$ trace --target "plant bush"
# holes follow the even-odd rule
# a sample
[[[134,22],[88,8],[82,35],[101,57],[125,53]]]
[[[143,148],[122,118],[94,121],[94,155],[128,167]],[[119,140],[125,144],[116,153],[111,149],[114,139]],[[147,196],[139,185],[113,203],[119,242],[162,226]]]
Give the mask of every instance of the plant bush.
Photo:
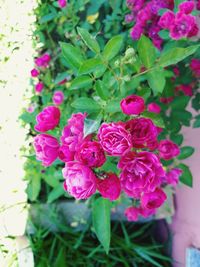
[[[31,104],[21,117],[24,123],[30,126],[29,137],[34,137],[34,152],[31,138],[30,147],[27,151],[26,176],[28,183],[27,191],[30,202],[41,201],[49,203],[62,198],[90,199],[86,202],[91,205],[94,231],[108,254],[110,241],[110,208],[124,202],[127,206],[125,213],[129,221],[137,221],[140,216],[147,217],[155,214],[167,199],[167,190],[173,190],[179,181],[188,186],[192,187],[192,176],[189,167],[181,161],[194,153],[193,147],[183,145],[184,137],[181,132],[183,126],[200,127],[200,115],[192,115],[200,108],[200,95],[198,91],[200,71],[199,28],[199,1],[136,1],[132,0],[122,1],[92,1],[84,0],[64,2],[66,1],[41,1],[36,11],[37,19],[34,43],[38,54],[35,59],[35,65],[31,73],[35,93],[31,99]],[[190,102],[194,110],[188,109]],[[37,158],[42,164],[35,160],[35,152]]]

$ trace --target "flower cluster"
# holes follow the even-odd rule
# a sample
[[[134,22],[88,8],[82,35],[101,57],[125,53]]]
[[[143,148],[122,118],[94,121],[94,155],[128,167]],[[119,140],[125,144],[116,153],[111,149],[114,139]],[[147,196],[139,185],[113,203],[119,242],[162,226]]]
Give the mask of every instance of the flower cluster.
[[[163,189],[163,184],[170,184],[174,186],[178,183],[178,179],[181,174],[181,170],[175,168],[166,172],[162,166],[161,159],[170,160],[175,157],[180,153],[178,146],[169,140],[158,141],[158,136],[160,129],[156,127],[151,119],[145,118],[139,115],[145,110],[144,100],[139,96],[133,95],[121,100],[121,109],[124,114],[132,117],[125,122],[118,122],[102,123],[97,134],[84,135],[84,124],[87,114],[83,113],[73,114],[62,131],[60,141],[45,132],[52,130],[59,125],[60,117],[60,111],[58,107],[52,106],[46,107],[36,118],[35,130],[41,132],[34,138],[34,146],[36,154],[36,158],[42,162],[44,166],[50,166],[57,158],[66,164],[62,171],[64,179],[64,189],[72,196],[77,199],[86,199],[92,196],[97,190],[103,197],[113,201],[119,198],[122,191],[129,197],[135,199],[134,206],[126,209],[125,214],[129,220],[137,220],[139,215],[146,217],[155,214],[156,210],[164,203],[167,197]],[[117,157],[118,161],[117,167],[120,171],[119,177],[114,173],[106,172],[101,169],[109,156]],[[156,112],[160,111],[158,105],[151,103],[148,108]]]

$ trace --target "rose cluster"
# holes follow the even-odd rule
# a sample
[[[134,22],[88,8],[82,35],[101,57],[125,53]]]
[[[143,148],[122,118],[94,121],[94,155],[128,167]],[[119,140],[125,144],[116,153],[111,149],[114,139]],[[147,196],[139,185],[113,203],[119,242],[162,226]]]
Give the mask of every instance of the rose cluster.
[[[59,125],[60,117],[60,111],[58,107],[52,106],[46,107],[42,112],[37,115],[36,120],[35,130],[41,132],[34,139],[34,146],[37,159],[41,161],[44,166],[49,166],[57,159],[65,162],[65,166],[62,171],[64,179],[64,189],[71,195],[77,199],[86,199],[93,195],[97,190],[103,197],[113,201],[118,199],[122,191],[129,197],[134,199],[134,205],[126,209],[125,214],[129,220],[137,220],[139,215],[146,217],[155,214],[156,210],[164,203],[167,197],[163,189],[164,184],[170,184],[175,186],[178,182],[181,170],[175,168],[165,172],[160,159],[169,160],[177,156],[180,152],[178,146],[169,140],[158,141],[159,128],[155,126],[151,119],[142,117],[141,114],[145,109],[144,99],[135,95],[127,97],[121,101],[121,109],[124,114],[132,117],[125,122],[118,122],[102,123],[97,134],[84,135],[84,122],[87,116],[87,113],[81,113],[73,114],[63,129],[59,140],[46,132],[53,129]],[[120,171],[119,178],[115,173],[103,171],[101,168],[110,156],[117,157],[118,161],[117,167]],[[158,112],[160,107],[153,102],[147,107],[153,111]]]

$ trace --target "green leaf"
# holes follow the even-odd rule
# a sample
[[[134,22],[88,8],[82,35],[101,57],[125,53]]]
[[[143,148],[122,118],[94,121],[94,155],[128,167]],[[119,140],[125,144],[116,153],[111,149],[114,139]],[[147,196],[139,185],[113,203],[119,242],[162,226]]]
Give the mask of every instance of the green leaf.
[[[96,85],[95,83],[95,88],[98,95],[101,99],[106,100],[107,100],[109,96],[109,92],[107,87],[103,81],[97,80]]]
[[[64,72],[62,73],[58,73],[54,81],[54,84],[58,84],[64,80],[70,77],[68,73],[69,72]]]
[[[110,216],[110,210],[111,204],[109,200],[99,197],[101,198],[96,199],[93,204],[92,207],[92,214],[93,226],[97,237],[104,248],[107,254],[109,253],[110,241],[111,235]]]
[[[117,99],[116,100],[112,100],[108,102],[105,108],[105,111],[109,113],[111,113],[120,112],[121,110],[120,105],[120,101],[122,100]]]
[[[157,68],[153,70],[151,70],[151,71],[147,73],[147,78],[149,85],[153,91],[154,95],[157,95],[158,93],[162,93],[164,89],[166,81],[162,68]]]
[[[90,120],[92,119],[85,118],[84,123],[84,137],[88,136],[88,135],[97,131],[100,125],[102,118],[102,116],[100,115],[94,120]]]
[[[33,175],[31,179],[26,190],[27,194],[28,194],[28,198],[32,201],[36,201],[41,189],[41,179],[39,175]]]
[[[61,42],[61,44],[60,42],[63,57],[64,57],[68,64],[73,70],[78,71],[78,70],[83,62],[84,60],[84,59],[80,51],[77,47],[75,47],[70,44]]]
[[[100,52],[100,48],[98,43],[93,36],[91,36],[87,30],[82,28],[77,27],[79,28],[77,28],[79,34],[83,40],[84,42],[93,52],[98,53]]]
[[[145,67],[149,68],[153,66],[156,59],[156,49],[150,40],[150,39],[143,35],[138,42],[138,50],[139,56],[141,60]]]
[[[195,120],[193,124],[193,128],[199,128],[200,126],[200,115],[199,115],[195,117]]]
[[[156,126],[163,128],[165,128],[165,125],[163,120],[160,114],[156,114],[156,113],[146,111],[142,113],[142,116],[146,118],[150,118]]]
[[[71,106],[80,111],[85,112],[91,113],[98,112],[101,110],[101,107],[97,102],[90,98],[85,97],[81,97],[77,99],[71,104]]]
[[[184,184],[190,187],[194,186],[193,185],[193,179],[192,174],[188,166],[182,163],[178,165],[178,169],[179,167],[183,172],[180,178],[180,181]]]
[[[58,14],[51,12],[53,13],[50,13],[42,17],[39,21],[40,24],[46,23],[54,19],[57,15]]]
[[[109,40],[104,49],[103,53],[103,57],[108,61],[115,57],[117,55],[121,48],[123,43],[123,37],[120,35],[114,37],[110,40]]]
[[[52,190],[48,195],[47,203],[51,203],[57,199],[61,196],[64,195],[65,192],[63,188],[62,184],[60,184]]]
[[[188,96],[179,96],[173,100],[170,104],[170,107],[174,110],[181,110],[186,108],[191,98]]]
[[[141,96],[142,97],[146,100],[151,96],[151,92],[150,88],[146,87],[144,88],[140,89],[142,90],[137,91],[137,95]]]
[[[94,58],[86,60],[81,64],[78,74],[79,72],[79,75],[92,73],[92,72],[96,71],[100,69],[102,69],[102,64],[103,64],[101,60],[102,59],[97,58]]]
[[[195,149],[193,147],[189,146],[185,146],[180,149],[181,151],[180,152],[180,156],[179,154],[178,159],[183,160],[181,159],[185,159],[189,157],[194,153]]]
[[[163,53],[160,58],[158,62],[158,65],[164,67],[171,65],[174,65],[183,60],[189,56],[196,52],[200,45],[194,45],[186,48],[178,48],[176,47],[169,50]]]
[[[91,85],[92,85],[93,82],[91,78],[89,77],[91,76],[81,76],[76,78],[72,81],[72,82],[69,89],[72,90],[74,90],[84,88],[86,87],[87,88]]]
[[[183,135],[181,134],[176,134],[172,133],[170,136],[170,139],[178,145],[180,146],[182,144],[183,140]]]

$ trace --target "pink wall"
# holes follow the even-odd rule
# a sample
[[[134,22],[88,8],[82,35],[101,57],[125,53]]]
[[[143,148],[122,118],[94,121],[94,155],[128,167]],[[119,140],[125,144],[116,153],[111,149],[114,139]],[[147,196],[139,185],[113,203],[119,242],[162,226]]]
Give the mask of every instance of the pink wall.
[[[177,261],[174,265],[174,267],[185,267],[185,258],[186,248],[190,246],[194,246],[200,249],[200,129],[184,128],[183,132],[185,139],[184,145],[187,145],[195,147],[195,153],[188,159],[184,162],[191,167],[190,168],[193,174],[193,187],[191,190],[189,187],[182,185],[179,186],[176,191],[176,213],[173,219],[172,232],[174,237],[173,242],[173,258]]]

